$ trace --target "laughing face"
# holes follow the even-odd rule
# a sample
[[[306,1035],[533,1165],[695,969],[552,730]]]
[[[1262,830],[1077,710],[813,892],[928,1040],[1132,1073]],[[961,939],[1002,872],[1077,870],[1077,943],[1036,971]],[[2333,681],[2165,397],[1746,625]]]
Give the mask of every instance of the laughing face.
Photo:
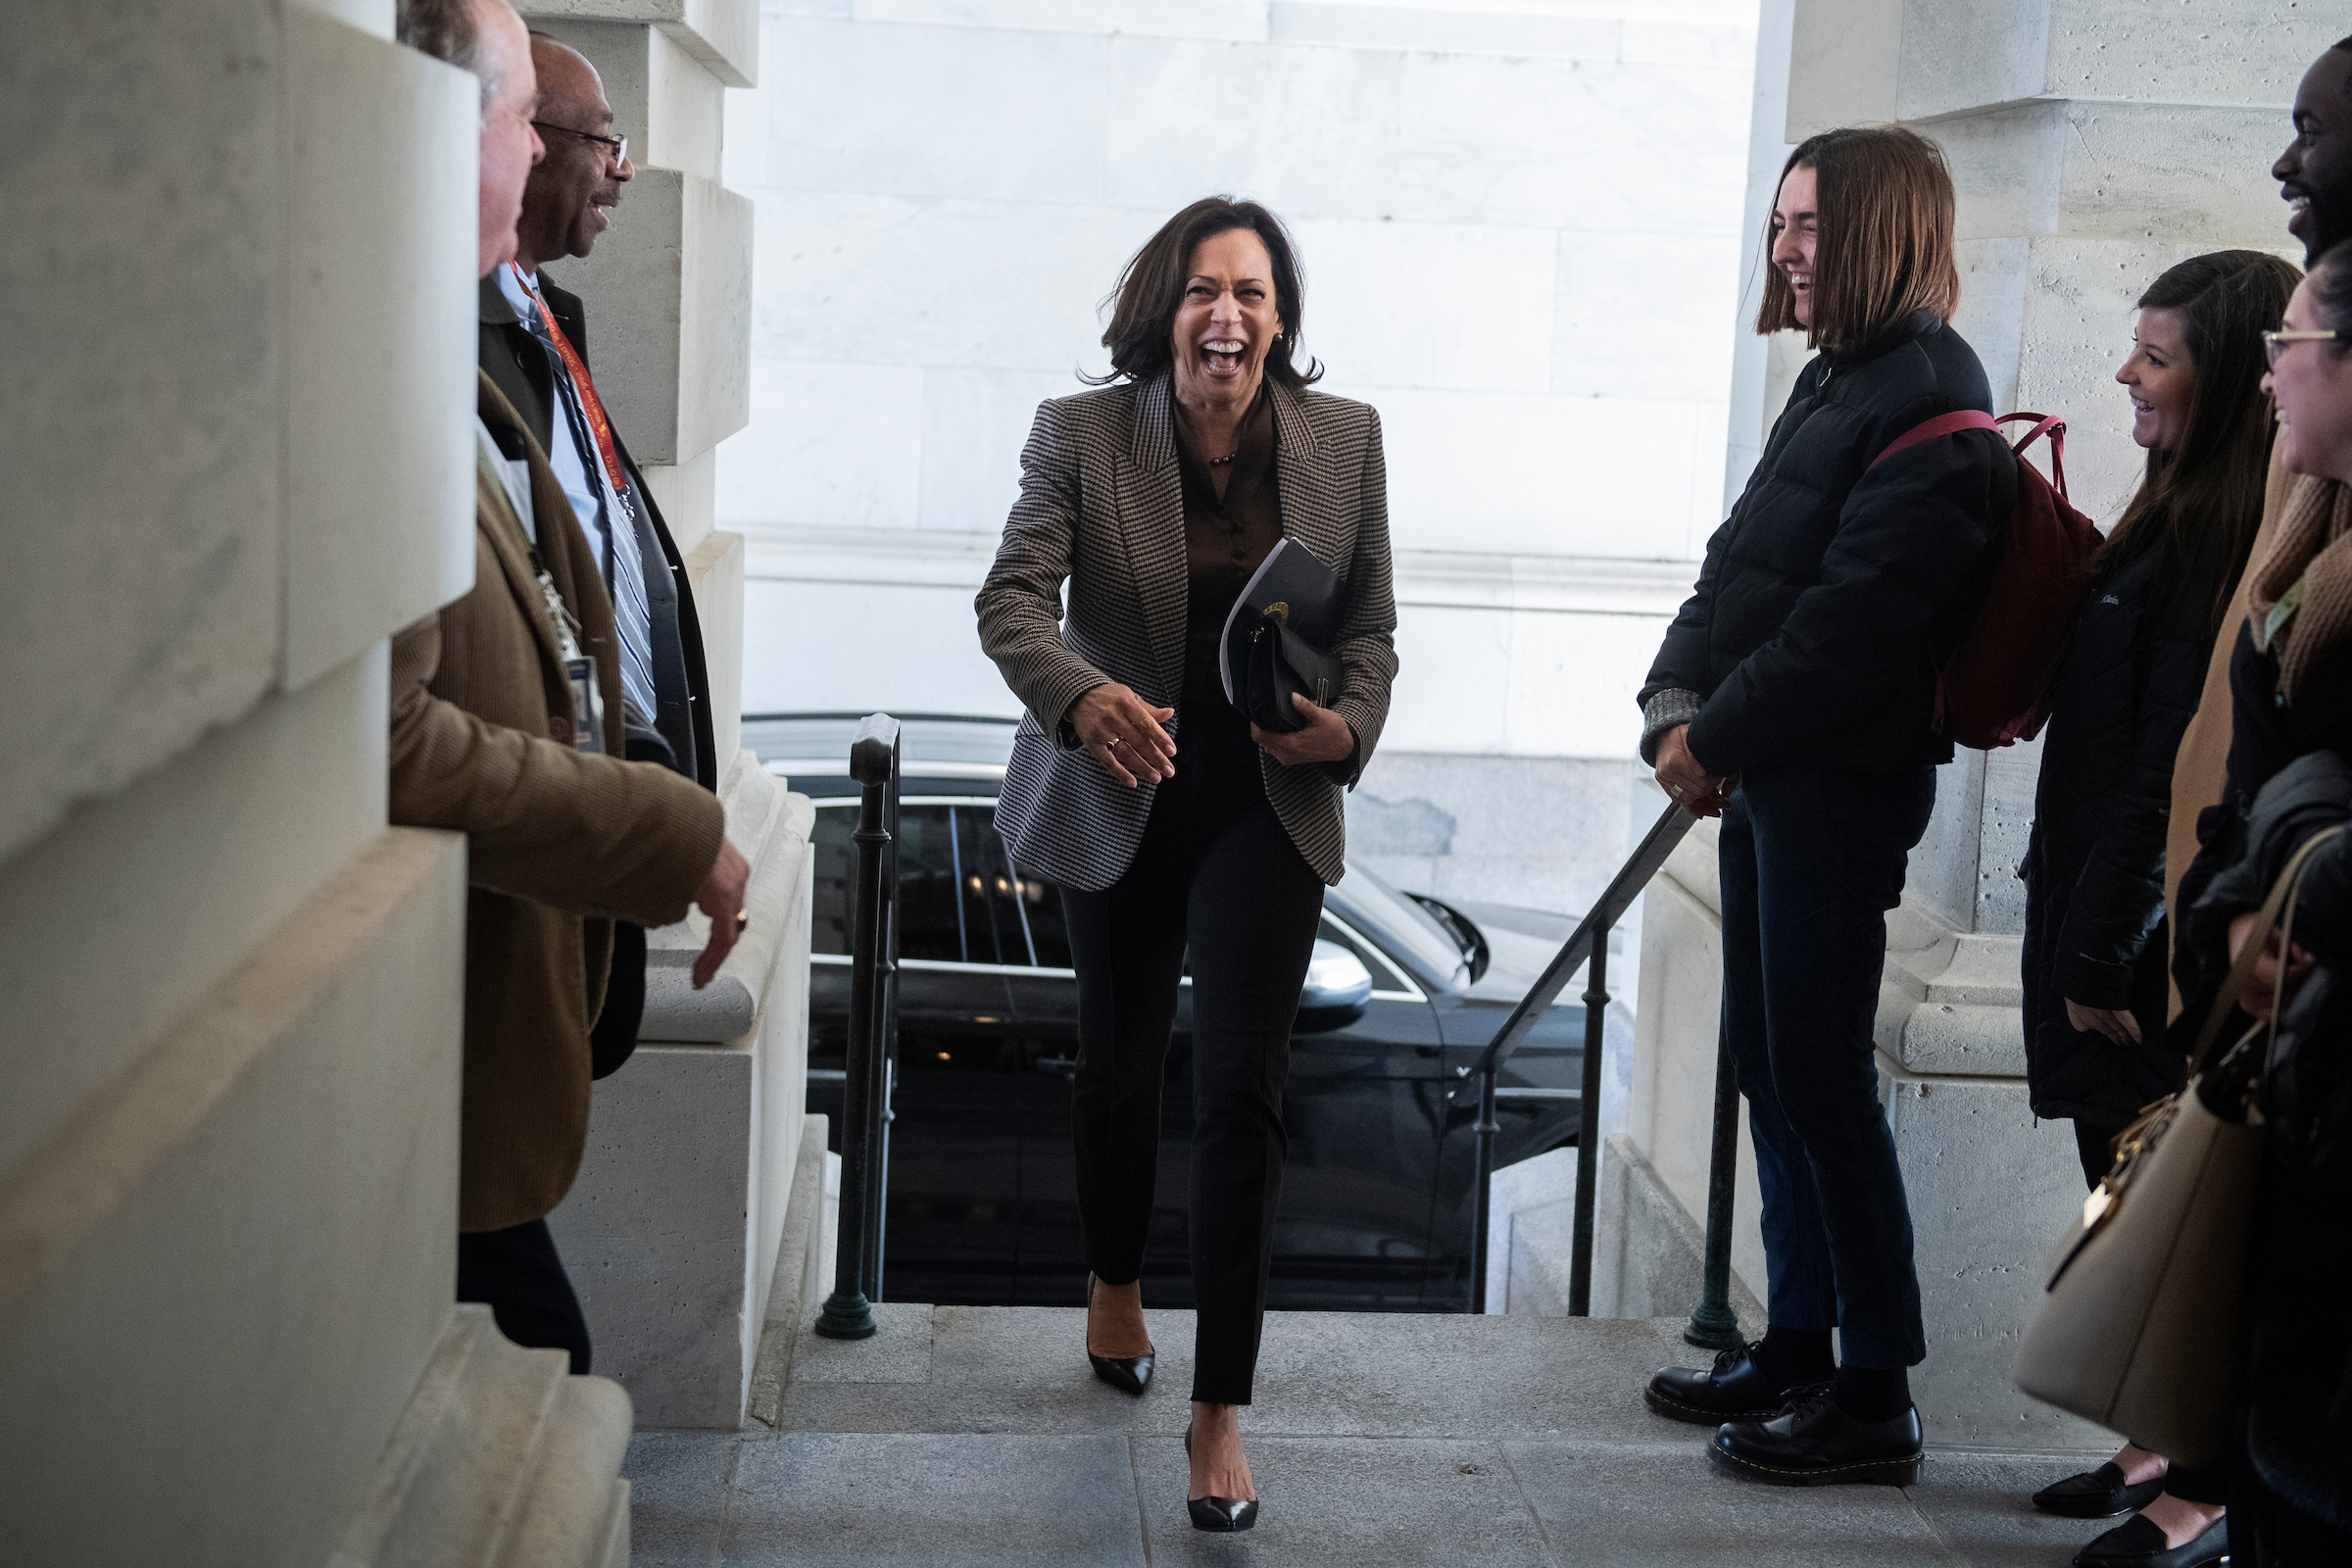
[[[1253,230],[1240,227],[1201,240],[1191,257],[1185,291],[1172,324],[1175,396],[1187,408],[1245,409],[1257,393],[1266,357],[1284,327],[1277,306],[1273,264],[1264,243]]]
[[[2337,241],[2352,235],[2352,52],[2330,48],[2307,71],[2300,84],[2293,108],[2294,136],[2272,170],[2289,206],[2288,231],[2305,244],[2307,268]]]
[[[1788,171],[1780,187],[1772,220],[1770,264],[1781,271],[1792,292],[1792,313],[1799,325],[1812,326],[1814,266],[1819,227],[1816,170],[1801,165]]]
[[[528,272],[541,263],[567,257],[586,257],[611,222],[611,213],[620,200],[621,186],[633,177],[634,167],[602,138],[612,136],[613,115],[594,67],[579,53],[548,37],[531,39],[540,94],[538,118],[546,127],[547,158],[532,173],[525,198],[517,259]]]
[[[2178,454],[2186,436],[2194,389],[2194,369],[2185,345],[2186,320],[2180,310],[2150,308],[2139,311],[2132,352],[2115,375],[2126,388],[2133,411],[2132,439],[2142,448]]]

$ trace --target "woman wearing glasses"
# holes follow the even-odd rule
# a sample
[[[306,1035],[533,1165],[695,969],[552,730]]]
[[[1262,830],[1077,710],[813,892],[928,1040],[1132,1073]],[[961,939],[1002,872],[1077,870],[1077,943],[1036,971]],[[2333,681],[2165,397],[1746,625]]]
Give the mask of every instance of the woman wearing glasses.
[[[2230,1560],[2247,1568],[2352,1560],[2352,1344],[2336,1321],[2352,1273],[2352,856],[2341,839],[2316,858],[2287,955],[2272,936],[2242,1008],[2268,1017],[2276,985],[2290,999],[2263,1094],[2263,1163],[2253,1204],[2234,1363],[2240,1370],[2243,1406],[2233,1444],[2228,1528]],[[2230,630],[2233,727],[2225,799],[2200,824],[2202,845],[2179,891],[2182,929],[2175,966],[2189,1018],[2201,1018],[2287,857],[2310,835],[2352,818],[2352,243],[2338,245],[2318,260],[2287,305],[2281,330],[2266,334],[2283,465],[2296,478],[2268,550],[2248,567],[2246,618]]]
[[[2237,249],[2197,257],[2166,270],[2139,299],[2132,350],[2116,374],[2131,399],[2133,440],[2147,451],[2145,477],[2094,561],[2079,622],[2055,679],[2029,851],[2023,966],[2029,1090],[2036,1118],[2071,1119],[2085,1179],[2095,1187],[2111,1168],[2110,1143],[2146,1105],[2180,1088],[2184,1062],[2165,1042],[2169,998],[2164,896],[2170,783],[2181,736],[2201,698],[2207,664],[2262,516],[2274,427],[2261,334],[2278,326],[2300,272],[2274,255]],[[2226,1476],[2168,1464],[2163,1456],[2128,1444],[2110,1462],[2037,1493],[2036,1507],[2082,1519],[2143,1511],[2091,1544],[2081,1560],[2118,1566],[2164,1562],[2185,1547],[2221,1555]]]
[[[1719,815],[1726,1023],[1740,1089],[1750,1104],[1769,1280],[1768,1333],[1704,1372],[1669,1367],[1651,1381],[1646,1399],[1660,1415],[1719,1428],[1709,1450],[1719,1464],[1753,1481],[1787,1485],[1911,1481],[1921,1458],[1921,1432],[1906,1374],[1926,1353],[1906,1195],[1878,1090],[1873,1025],[1885,950],[1885,914],[1900,898],[1908,851],[1922,838],[1952,743],[1935,725],[1936,650],[1952,647],[1990,579],[1997,531],[2016,496],[2016,463],[1996,433],[1965,430],[1875,462],[1896,436],[1946,412],[1990,411],[1988,382],[1976,355],[1948,324],[1960,292],[1952,249],[1955,195],[1940,150],[1909,129],[1838,130],[1806,140],[1787,161],[1768,235],[1770,267],[1757,330],[1801,329],[1822,352],[1804,369],[1732,515],[1709,542],[1697,586],[1669,629],[1643,690],[1643,751],[1667,791],[1697,814]]]

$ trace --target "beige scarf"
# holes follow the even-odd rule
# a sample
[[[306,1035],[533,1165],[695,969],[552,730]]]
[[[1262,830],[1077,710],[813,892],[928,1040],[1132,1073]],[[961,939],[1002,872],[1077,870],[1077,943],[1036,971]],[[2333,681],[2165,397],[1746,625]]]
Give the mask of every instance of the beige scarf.
[[[2352,485],[2308,474],[2296,481],[2271,550],[2260,564],[2248,597],[2249,624],[2256,647],[2276,653],[2279,693],[2291,704],[2303,673],[2352,631]],[[2273,610],[2300,585],[2299,603],[2275,626],[2270,623]]]

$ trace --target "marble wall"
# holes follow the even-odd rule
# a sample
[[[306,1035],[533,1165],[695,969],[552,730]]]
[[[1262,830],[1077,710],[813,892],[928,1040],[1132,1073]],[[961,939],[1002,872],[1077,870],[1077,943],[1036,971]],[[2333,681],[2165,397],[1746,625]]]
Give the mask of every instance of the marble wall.
[[[1017,710],[974,636],[970,605],[1016,491],[1018,452],[1040,401],[1082,389],[1076,373],[1105,368],[1099,306],[1127,257],[1180,205],[1212,191],[1262,198],[1295,228],[1308,274],[1303,342],[1330,368],[1324,389],[1376,404],[1386,428],[1403,669],[1384,745],[1413,775],[1365,786],[1392,803],[1438,791],[1444,811],[1482,812],[1491,768],[1430,781],[1449,759],[1624,760],[1638,733],[1631,698],[1718,514],[1745,169],[1754,0],[1537,0],[1505,7],[1030,0],[765,0],[759,88],[728,95],[725,177],[756,202],[750,423],[718,451],[716,515],[750,540],[744,697],[748,710]],[[1610,771],[1592,808],[1610,828],[1562,860],[1556,814],[1513,819],[1509,832],[1550,869],[1480,892],[1564,908],[1622,853],[1623,781]]]

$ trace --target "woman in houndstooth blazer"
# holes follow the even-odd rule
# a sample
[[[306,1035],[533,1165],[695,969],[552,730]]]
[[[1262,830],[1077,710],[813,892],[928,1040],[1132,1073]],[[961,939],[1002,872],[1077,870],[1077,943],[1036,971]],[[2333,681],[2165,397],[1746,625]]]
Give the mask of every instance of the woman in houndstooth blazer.
[[[1099,1376],[1140,1396],[1152,1372],[1139,1283],[1156,1170],[1162,1070],[1188,948],[1194,981],[1195,1120],[1190,1200],[1191,1260],[1198,1315],[1189,1507],[1200,1529],[1250,1529],[1256,1498],[1238,1438],[1238,1408],[1250,1401],[1286,1143],[1281,1111],[1292,1023],[1317,930],[1324,887],[1344,875],[1344,796],[1378,744],[1396,665],[1381,427],[1372,408],[1307,390],[1321,369],[1293,364],[1303,306],[1295,251],[1279,220],[1257,204],[1211,197],[1177,213],[1127,265],[1109,330],[1110,384],[1042,406],[1023,455],[1021,492],[977,605],[982,643],[1024,707],[997,816],[1014,858],[1060,886],[1081,997],[1073,1127],[1082,1226],[1090,1264],[1088,1352]],[[1220,629],[1243,584],[1280,538],[1308,549],[1347,584],[1343,692],[1296,734],[1262,732],[1225,700],[1215,664]]]

